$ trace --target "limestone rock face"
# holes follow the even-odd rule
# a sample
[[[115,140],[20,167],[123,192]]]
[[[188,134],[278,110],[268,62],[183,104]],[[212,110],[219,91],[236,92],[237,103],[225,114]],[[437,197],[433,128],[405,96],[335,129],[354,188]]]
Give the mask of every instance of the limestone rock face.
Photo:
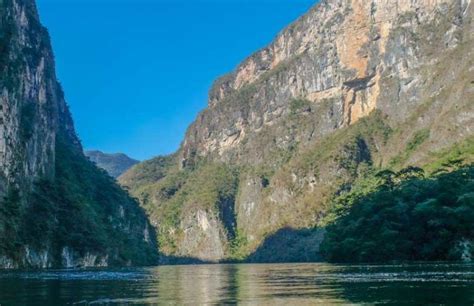
[[[472,36],[472,6],[470,1],[426,0],[415,1],[405,0],[364,1],[331,0],[323,1],[286,29],[282,31],[271,45],[252,55],[236,68],[234,72],[219,79],[211,89],[208,107],[190,128],[185,139],[182,154],[184,163],[195,156],[211,156],[226,161],[244,160],[254,164],[260,162],[276,147],[288,147],[295,143],[308,143],[338,129],[354,123],[378,109],[397,122],[404,120],[420,105],[437,92],[428,84],[432,83],[438,67],[446,63],[446,55],[470,43]],[[313,122],[296,130],[278,131],[277,143],[262,142],[264,132],[281,124],[298,106],[297,99],[308,102],[299,111],[308,113]]]
[[[128,259],[133,261],[137,258],[123,258],[124,245],[111,235],[112,230],[130,237],[129,243],[141,245],[143,252],[152,254],[155,244],[145,242],[144,231],[148,226],[146,218],[133,200],[124,195],[122,190],[86,160],[60,85],[56,79],[54,58],[47,30],[41,25],[34,0],[0,0],[0,202],[0,268],[39,268],[79,266],[101,266],[109,264],[125,264]],[[98,180],[92,184],[82,177],[86,173]],[[91,241],[88,233],[93,233],[99,239]],[[61,259],[61,250],[65,250],[67,260]],[[103,220],[108,220],[107,224],[95,225]],[[115,206],[108,206],[112,200],[117,202]],[[114,248],[112,242],[117,242]]]
[[[224,243],[225,245],[226,237],[221,222],[217,217],[212,215],[205,211],[199,210],[194,213],[189,213],[183,221],[183,226],[187,229],[184,233],[183,244],[184,247],[179,255],[177,256],[186,258],[187,257],[198,258],[203,261],[216,262],[224,258],[225,254]]]
[[[165,256],[194,257],[199,260],[247,259],[261,261],[279,245],[279,251],[293,245],[302,251],[305,247],[291,240],[320,241],[321,234],[300,234],[294,230],[311,228],[321,224],[332,198],[350,189],[354,180],[370,170],[416,165],[423,166],[437,152],[474,137],[474,66],[473,25],[474,5],[468,0],[323,0],[277,36],[273,43],[247,58],[231,73],[217,80],[210,91],[208,106],[189,128],[182,145],[176,155],[158,158],[135,167],[124,175],[122,181],[141,201],[158,230]],[[218,165],[215,169],[228,168],[239,181],[231,197],[221,197],[228,192],[207,171],[208,180],[200,180],[195,177],[209,164]],[[197,208],[208,216],[207,226],[202,227]],[[195,241],[200,241],[199,248],[195,247]]]
[[[58,125],[59,111],[58,98],[52,99],[47,99],[47,95],[55,94],[57,96],[56,84],[50,79],[53,55],[43,46],[39,36],[46,33],[34,33],[33,29],[44,30],[39,26],[37,16],[29,18],[29,11],[34,9],[33,3],[23,3],[16,0],[10,3],[2,2],[2,49],[0,55],[2,59],[2,89],[0,99],[0,168],[5,182],[17,184],[30,183],[32,179],[43,174],[54,175],[54,151],[55,131]],[[23,55],[27,49],[38,48],[38,52],[27,57]],[[15,27],[15,33],[8,30]]]

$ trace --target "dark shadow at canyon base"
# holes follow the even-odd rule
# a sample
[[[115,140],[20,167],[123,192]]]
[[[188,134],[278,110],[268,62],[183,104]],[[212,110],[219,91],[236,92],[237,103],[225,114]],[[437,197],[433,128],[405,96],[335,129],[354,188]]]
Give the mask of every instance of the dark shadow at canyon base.
[[[319,252],[319,246],[323,238],[324,230],[318,229],[302,229],[284,228],[267,237],[259,247],[245,259],[240,263],[292,263],[315,262],[321,262],[322,258]],[[161,255],[160,260],[160,265],[178,265],[201,264],[212,264],[217,262],[211,262],[191,257],[182,257]],[[236,263],[236,261],[224,261],[220,263]]]
[[[246,262],[255,263],[287,263],[310,262],[316,262],[323,261],[319,252],[319,247],[324,235],[324,231],[320,229],[303,229],[283,228],[266,238],[262,244],[251,254],[247,257]]]
[[[208,264],[212,264],[217,262],[212,262],[192,257],[169,256],[166,255],[160,255],[159,265],[187,265]]]

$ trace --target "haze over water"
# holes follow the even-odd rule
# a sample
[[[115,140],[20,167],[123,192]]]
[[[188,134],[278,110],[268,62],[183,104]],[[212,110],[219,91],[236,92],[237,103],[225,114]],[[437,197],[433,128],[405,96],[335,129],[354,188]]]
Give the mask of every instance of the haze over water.
[[[388,265],[346,265],[315,264],[215,265],[181,266],[165,266],[149,268],[136,268],[112,270],[75,271],[13,272],[0,272],[0,305],[76,305],[99,304],[148,304],[184,305],[234,304],[247,305],[321,305],[374,304],[397,305],[474,305],[474,264],[457,264],[435,263],[431,264]]]

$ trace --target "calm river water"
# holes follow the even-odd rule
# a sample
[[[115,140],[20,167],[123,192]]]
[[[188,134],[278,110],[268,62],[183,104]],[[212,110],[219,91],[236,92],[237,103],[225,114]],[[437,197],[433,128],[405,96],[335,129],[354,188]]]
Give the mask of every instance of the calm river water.
[[[229,265],[165,266],[151,268],[137,268],[114,270],[23,272],[0,272],[0,305],[56,305],[121,304],[205,305],[228,304],[253,305],[354,305],[361,304],[410,305],[474,305],[474,264],[438,264],[377,265],[284,264],[252,265],[243,264]]]

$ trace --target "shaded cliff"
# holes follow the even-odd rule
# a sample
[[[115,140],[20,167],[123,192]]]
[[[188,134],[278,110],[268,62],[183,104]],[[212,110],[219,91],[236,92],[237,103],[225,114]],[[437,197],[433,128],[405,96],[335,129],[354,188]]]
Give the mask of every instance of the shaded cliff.
[[[351,191],[356,181],[384,169],[399,170],[409,165],[431,168],[439,159],[434,152],[464,148],[461,155],[470,158],[474,153],[471,146],[462,146],[473,134],[474,120],[473,6],[470,1],[456,0],[383,1],[327,0],[320,3],[278,35],[273,43],[249,57],[232,72],[216,81],[209,94],[209,105],[189,128],[179,151],[171,156],[157,158],[135,166],[119,179],[139,199],[157,229],[161,250],[165,255],[211,261],[251,259],[262,262],[258,250],[270,255],[277,245],[293,245],[300,235],[287,235],[282,229],[303,230],[325,225],[325,220],[336,198]],[[283,237],[284,241],[277,242],[273,237]],[[317,235],[307,240],[318,241]]]
[[[83,153],[81,144],[75,132],[73,122],[60,85],[56,79],[54,59],[47,31],[40,23],[34,0],[1,0],[0,5],[1,22],[0,27],[0,194],[2,198],[0,202],[0,267],[6,268],[29,267],[33,268],[118,265],[125,264],[144,264],[154,262],[156,250],[153,234],[144,213],[138,206],[110,177],[87,160]]]
[[[119,176],[138,163],[140,162],[131,158],[126,155],[121,153],[109,154],[98,151],[86,151],[85,155],[100,168],[104,169],[108,174],[115,178],[119,177]]]

